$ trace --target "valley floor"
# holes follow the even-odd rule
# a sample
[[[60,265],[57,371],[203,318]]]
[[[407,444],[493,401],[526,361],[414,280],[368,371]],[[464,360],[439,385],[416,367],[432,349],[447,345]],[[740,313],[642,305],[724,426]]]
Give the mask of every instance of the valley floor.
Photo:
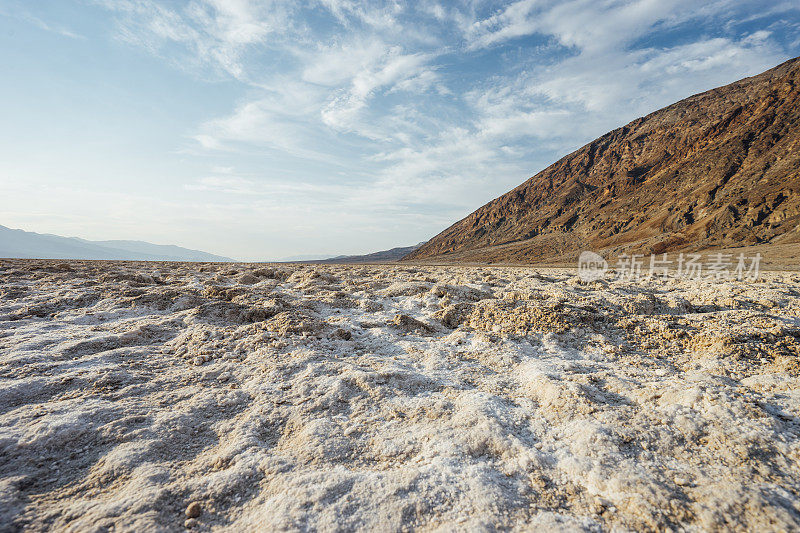
[[[573,270],[477,267],[257,265],[1,260],[0,265],[0,531],[289,530],[581,530],[793,530],[800,526],[800,274],[765,272],[757,282],[667,279],[581,283]]]

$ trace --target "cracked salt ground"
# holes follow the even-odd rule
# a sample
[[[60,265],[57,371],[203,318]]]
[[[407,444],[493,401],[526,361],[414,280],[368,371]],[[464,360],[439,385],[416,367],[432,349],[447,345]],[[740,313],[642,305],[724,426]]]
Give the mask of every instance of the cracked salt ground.
[[[800,276],[768,272],[760,282],[663,280],[579,283],[571,271],[476,267],[238,265],[102,262],[2,261],[0,273],[0,530],[335,530],[559,530],[790,530],[800,527],[800,365]]]

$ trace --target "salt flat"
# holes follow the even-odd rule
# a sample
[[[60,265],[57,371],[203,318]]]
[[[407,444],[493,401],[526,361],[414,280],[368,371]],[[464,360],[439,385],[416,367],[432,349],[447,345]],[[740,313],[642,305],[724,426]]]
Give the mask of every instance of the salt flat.
[[[800,528],[800,275],[771,272],[754,281],[654,279],[581,283],[571,270],[486,267],[240,265],[217,264],[23,261],[3,260],[0,273],[0,529],[81,531],[206,530],[645,530],[787,530]]]

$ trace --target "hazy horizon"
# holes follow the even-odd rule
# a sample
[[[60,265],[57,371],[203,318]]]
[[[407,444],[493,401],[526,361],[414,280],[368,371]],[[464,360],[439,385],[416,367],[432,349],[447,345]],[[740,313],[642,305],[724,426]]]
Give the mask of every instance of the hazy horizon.
[[[690,95],[763,71],[800,54],[800,8],[794,2],[776,2],[769,8],[743,1],[690,2],[680,1],[587,2],[430,3],[408,6],[328,0],[298,8],[293,3],[208,0],[174,2],[107,0],[26,3],[12,0],[0,6],[0,56],[8,74],[0,88],[0,105],[6,118],[0,128],[0,226],[91,240],[135,240],[175,245],[245,260],[269,260],[301,255],[349,255],[412,245],[431,238],[446,227],[588,141],[634,119]]]

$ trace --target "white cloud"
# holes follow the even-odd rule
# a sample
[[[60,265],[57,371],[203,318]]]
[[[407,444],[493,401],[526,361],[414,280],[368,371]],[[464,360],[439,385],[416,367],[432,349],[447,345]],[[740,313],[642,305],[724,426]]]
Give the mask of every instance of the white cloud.
[[[342,43],[335,43],[329,46],[321,46],[313,50],[306,50],[298,53],[300,60],[306,62],[300,77],[305,81],[324,86],[335,87],[349,82],[361,71],[374,68],[388,53],[387,44],[376,38]]]
[[[622,118],[635,114],[643,114],[699,91],[759,72],[780,61],[780,51],[768,44],[760,42],[753,44],[745,39],[739,41],[717,38],[664,49],[644,49],[608,56],[602,63],[585,56],[572,57],[530,81],[527,90],[531,94],[543,95],[553,102],[577,105],[579,110],[595,113],[613,113]]]
[[[362,113],[368,106],[368,102],[380,91],[392,92],[403,91],[420,94],[436,86],[439,93],[446,92],[435,70],[431,65],[436,56],[430,53],[404,53],[401,46],[390,46],[376,40],[363,43],[353,43],[328,49],[311,60],[311,64],[303,73],[304,80],[334,88],[319,113],[325,125],[338,131],[353,132],[368,138],[379,139],[385,137],[366,120]]]
[[[517,37],[528,35],[535,32],[541,27],[532,15],[536,6],[540,3],[536,0],[521,0],[506,7],[501,11],[485,19],[475,22],[466,29],[467,37],[469,41],[469,48],[475,49],[489,46],[493,44]]]
[[[28,13],[24,13],[19,17],[45,31],[53,33],[72,39],[85,39],[85,37],[63,26],[56,24],[46,22],[40,18]]]
[[[256,45],[267,45],[268,38],[282,34],[290,28],[291,3],[278,1],[234,0],[192,0],[183,10],[170,9],[152,0],[95,0],[120,16],[118,21],[121,38],[142,46],[156,53],[167,56],[181,66],[186,67],[186,61],[195,66],[212,66],[246,82],[248,74],[242,62],[245,52]],[[185,47],[190,54],[176,58],[163,48],[172,44]]]
[[[375,29],[390,30],[402,29],[397,18],[403,11],[403,4],[396,2],[388,2],[382,5],[378,2],[373,1],[333,0],[321,0],[320,3],[325,7],[346,27],[350,27],[353,19]]]
[[[277,81],[272,87],[261,86],[258,99],[241,101],[230,115],[209,120],[200,126],[200,132],[192,136],[204,149],[235,151],[243,145],[253,148],[263,148],[279,152],[296,158],[328,161],[332,163],[340,159],[338,155],[327,152],[319,148],[336,141],[322,124],[321,113],[325,103],[326,92],[323,88],[304,82],[287,79]]]
[[[312,7],[278,2],[191,0],[186,8],[168,8],[151,0],[106,2],[117,14],[124,37],[157,53],[196,67],[212,67],[241,82],[244,89],[227,113],[204,121],[189,134],[198,142],[194,149],[224,162],[184,187],[188,194],[225,196],[239,210],[267,209],[295,220],[292,209],[302,211],[311,226],[343,237],[357,223],[359,230],[402,222],[403,227],[434,230],[510,188],[565,153],[623,123],[691,94],[764,70],[785,58],[786,52],[775,40],[774,29],[765,27],[745,33],[734,27],[752,8],[739,0],[716,0],[700,4],[686,0],[519,0],[487,13],[480,3],[431,3],[416,7],[390,1],[322,0]],[[688,23],[705,25],[717,31],[670,39],[670,32],[682,32]],[[535,35],[548,44],[516,53],[519,37]],[[262,161],[240,174],[233,169],[242,155]]]

